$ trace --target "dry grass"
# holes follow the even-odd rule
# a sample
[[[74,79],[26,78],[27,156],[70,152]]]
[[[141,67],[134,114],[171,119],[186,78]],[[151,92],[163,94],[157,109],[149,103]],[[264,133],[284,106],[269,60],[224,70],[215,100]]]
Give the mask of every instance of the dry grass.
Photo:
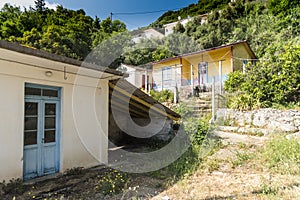
[[[221,149],[205,161],[194,174],[186,178],[180,182],[170,187],[162,193],[151,199],[154,200],[160,200],[164,196],[168,196],[170,200],[189,199],[203,199],[207,200],[220,199],[300,199],[300,171],[293,168],[289,171],[289,169],[279,167],[275,169],[282,169],[282,172],[269,167],[269,163],[272,163],[276,153],[281,153],[281,149],[272,149],[276,145],[281,148],[286,145],[293,144],[297,147],[294,142],[281,139],[275,143],[273,141],[260,148],[254,145],[247,146],[239,144],[233,145],[229,145]],[[290,164],[290,160],[282,161],[277,165],[282,166],[285,162]],[[299,148],[295,154],[300,155]],[[265,156],[274,156],[267,159]],[[298,162],[294,159],[293,163]],[[270,155],[271,150],[274,152]],[[296,149],[291,149],[292,152]]]

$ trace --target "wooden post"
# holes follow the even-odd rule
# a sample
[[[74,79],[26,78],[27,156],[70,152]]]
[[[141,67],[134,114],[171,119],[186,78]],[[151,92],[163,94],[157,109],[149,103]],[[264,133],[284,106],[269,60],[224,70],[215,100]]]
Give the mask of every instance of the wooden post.
[[[145,89],[146,93],[150,92],[149,88],[148,87],[148,71],[146,68],[145,75]]]
[[[212,115],[211,122],[214,122],[215,118],[215,76],[213,76],[212,79]]]
[[[243,62],[242,71],[244,75],[246,72],[246,67],[247,61],[245,60],[241,61]]]
[[[193,66],[192,64],[190,69],[191,71],[191,86],[192,92],[192,96],[194,96],[194,77]]]
[[[222,60],[220,60],[219,63],[219,77],[220,89],[219,93],[220,92],[221,95],[222,93]]]
[[[174,73],[175,77],[174,78],[175,82],[174,91],[174,102],[176,105],[177,101],[177,73],[176,75],[177,68],[177,64],[175,64]]]

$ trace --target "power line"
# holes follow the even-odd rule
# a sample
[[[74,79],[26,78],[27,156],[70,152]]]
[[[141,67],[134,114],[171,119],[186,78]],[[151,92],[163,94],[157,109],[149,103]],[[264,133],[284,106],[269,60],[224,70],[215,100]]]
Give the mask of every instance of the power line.
[[[148,11],[132,12],[125,12],[121,13],[123,12],[117,13],[110,13],[113,15],[138,15],[149,14],[163,12],[169,11],[171,10],[171,11],[180,9],[182,8],[176,8],[172,9],[167,9],[161,10],[152,11]]]

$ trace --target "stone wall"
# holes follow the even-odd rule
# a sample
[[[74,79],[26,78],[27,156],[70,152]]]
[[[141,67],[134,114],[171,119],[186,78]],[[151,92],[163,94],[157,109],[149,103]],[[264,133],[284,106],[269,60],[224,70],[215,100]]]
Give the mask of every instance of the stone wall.
[[[262,129],[267,130],[268,133],[273,132],[284,132],[291,133],[300,132],[300,111],[294,110],[281,110],[266,108],[268,109],[262,109],[250,111],[239,111],[231,109],[219,109],[217,112],[217,122],[225,126],[240,127],[251,128]]]

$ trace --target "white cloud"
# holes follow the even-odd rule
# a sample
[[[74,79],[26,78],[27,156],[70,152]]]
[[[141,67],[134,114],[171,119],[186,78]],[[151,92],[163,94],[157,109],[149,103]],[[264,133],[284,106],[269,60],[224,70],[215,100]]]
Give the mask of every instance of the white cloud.
[[[55,9],[56,11],[56,7],[60,4],[54,3],[50,3],[47,1],[45,1],[46,5],[46,7],[47,7],[51,9]]]
[[[4,2],[1,0],[0,3],[0,8],[2,8],[3,7],[5,3],[9,3],[10,5],[19,6],[20,6],[23,11],[24,6],[25,8],[29,8],[29,6],[35,7],[34,6],[34,1],[36,0],[7,0]],[[50,8],[51,9],[56,9],[56,6],[59,4],[54,3],[50,3],[47,1],[45,1],[46,5],[46,7]]]

